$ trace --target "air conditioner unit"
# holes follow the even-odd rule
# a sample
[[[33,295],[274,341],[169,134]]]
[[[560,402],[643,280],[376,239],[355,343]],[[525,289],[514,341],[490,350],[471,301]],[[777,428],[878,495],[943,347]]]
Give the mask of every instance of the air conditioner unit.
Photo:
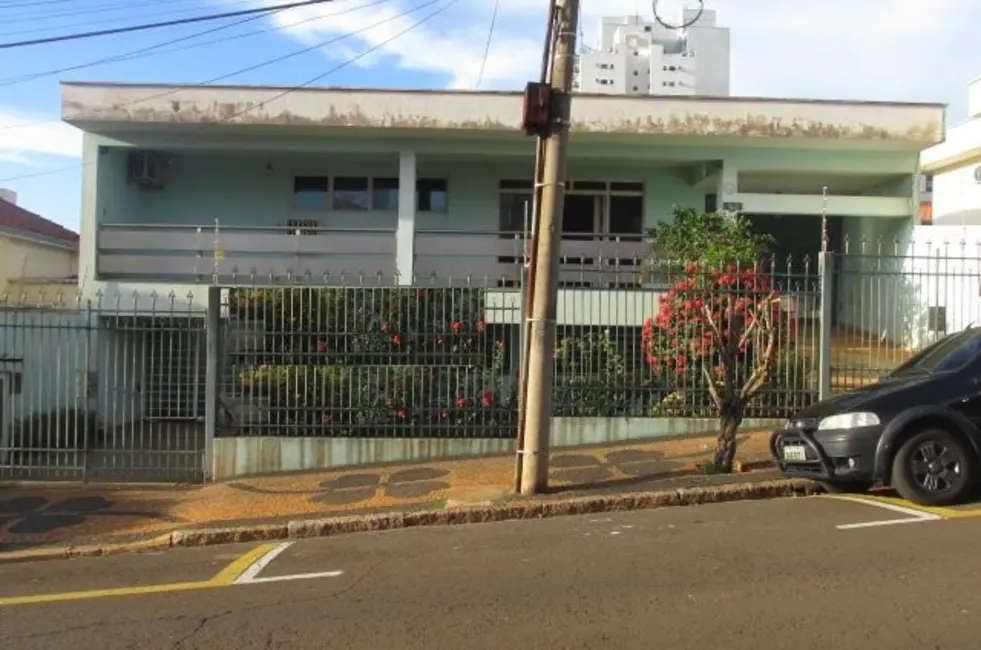
[[[163,173],[166,162],[163,156],[154,152],[137,151],[129,153],[128,164],[128,180],[141,187],[154,188],[163,187],[164,180]]]

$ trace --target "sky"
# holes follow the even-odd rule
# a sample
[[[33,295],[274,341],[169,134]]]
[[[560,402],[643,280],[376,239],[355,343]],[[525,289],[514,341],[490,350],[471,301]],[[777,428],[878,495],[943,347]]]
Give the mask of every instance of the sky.
[[[269,17],[241,17],[123,35],[0,50],[0,187],[17,191],[19,204],[73,229],[78,229],[81,189],[81,133],[60,121],[59,82],[92,81],[298,85],[333,69],[316,86],[476,89],[519,89],[538,72],[547,0],[498,0],[494,32],[490,30],[496,0],[337,0],[323,5],[286,10]],[[966,120],[966,84],[981,75],[981,40],[975,34],[981,22],[981,1],[965,0],[706,0],[705,6],[718,12],[719,23],[731,29],[731,92],[733,96],[936,102],[948,104],[948,125]],[[286,0],[0,0],[0,43],[11,42],[282,3]],[[601,15],[651,15],[651,3],[634,0],[583,0],[582,38],[594,45]],[[668,21],[677,15],[682,1],[661,0],[659,10]],[[178,39],[182,41],[136,55],[135,51]],[[268,65],[260,64],[303,50],[302,54]]]

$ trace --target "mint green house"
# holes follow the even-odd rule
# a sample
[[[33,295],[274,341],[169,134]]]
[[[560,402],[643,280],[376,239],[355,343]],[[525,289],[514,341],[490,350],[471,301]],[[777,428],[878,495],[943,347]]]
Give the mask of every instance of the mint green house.
[[[488,325],[519,324],[527,213],[535,143],[521,132],[521,93],[179,86],[67,83],[62,86],[63,119],[84,131],[84,169],[79,272],[82,296],[98,302],[111,295],[115,312],[135,317],[159,311],[163,296],[184,306],[197,325],[169,342],[159,342],[140,368],[122,374],[101,408],[119,421],[148,416],[148,393],[160,396],[156,415],[206,421],[205,444],[187,450],[205,449],[205,473],[218,478],[253,472],[506,450],[513,440],[408,440],[218,437],[213,440],[216,414],[205,407],[204,360],[217,343],[206,341],[204,323],[226,318],[221,293],[236,287],[304,286],[485,286]],[[831,249],[850,241],[898,236],[908,231],[919,209],[917,178],[919,152],[943,140],[946,110],[941,105],[741,98],[575,96],[564,214],[559,320],[561,325],[638,329],[656,309],[663,288],[640,272],[638,261],[650,255],[645,230],[671,216],[673,206],[741,211],[777,239],[776,256],[815,266],[825,214]],[[555,444],[579,444],[652,435],[654,418],[556,418]],[[863,288],[843,278],[835,286],[838,322],[861,322]],[[817,287],[793,295],[786,309],[807,320],[816,314]],[[681,433],[707,426],[664,417],[656,432]]]
[[[303,275],[327,279],[365,275],[409,285],[419,278],[466,276],[518,282],[521,267],[516,263],[533,165],[533,142],[520,131],[522,101],[519,93],[310,89],[291,91],[251,87],[195,87],[69,83],[63,85],[63,119],[85,131],[81,269],[85,292],[93,292],[108,282],[127,287],[156,283],[183,296],[202,283],[232,285]],[[820,213],[830,215],[831,241],[900,231],[918,211],[916,176],[919,152],[943,139],[944,108],[938,105],[729,98],[582,96],[575,98],[565,217],[565,256],[624,260],[647,250],[636,236],[669,214],[673,205],[739,209],[777,236],[783,254],[813,254],[820,245]],[[564,280],[595,287],[572,267]]]

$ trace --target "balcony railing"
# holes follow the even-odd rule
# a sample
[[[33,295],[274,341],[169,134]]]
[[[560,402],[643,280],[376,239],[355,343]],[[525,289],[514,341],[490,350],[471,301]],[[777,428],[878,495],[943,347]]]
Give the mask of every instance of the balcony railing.
[[[129,279],[151,281],[208,282],[215,278],[222,282],[245,283],[250,277],[278,279],[307,276],[316,281],[344,275],[370,275],[391,278],[396,275],[395,261],[396,245],[394,229],[371,229],[307,228],[288,230],[284,227],[208,226],[108,224],[99,226],[97,250],[97,269],[100,279]]]
[[[418,230],[415,239],[415,273],[417,277],[462,277],[485,278],[497,281],[501,286],[512,286],[520,283],[530,251],[530,241],[520,232],[439,230]],[[605,233],[591,234],[566,234],[562,236],[559,286],[574,287],[592,287],[633,286],[641,283],[642,262],[647,257],[650,246],[643,236]]]
[[[98,279],[186,283],[209,283],[215,281],[224,284],[275,283],[306,278],[313,284],[347,283],[356,276],[377,278],[386,282],[408,283],[408,269],[397,269],[398,245],[395,229],[302,228],[289,231],[284,227],[105,224],[98,228],[97,263]],[[456,280],[469,278],[500,287],[519,286],[525,271],[531,244],[522,233],[493,231],[419,230],[415,232],[413,281]],[[638,286],[650,245],[641,235],[595,234],[567,234],[562,237],[559,283],[564,287],[610,288]]]

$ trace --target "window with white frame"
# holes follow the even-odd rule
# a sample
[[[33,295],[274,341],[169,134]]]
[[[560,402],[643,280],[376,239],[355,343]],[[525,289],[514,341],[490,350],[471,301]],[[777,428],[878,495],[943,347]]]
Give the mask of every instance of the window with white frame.
[[[399,179],[395,177],[325,176],[294,176],[292,207],[299,211],[397,211],[399,200]],[[448,208],[448,180],[441,178],[417,178],[416,189],[417,210],[423,212],[446,212]]]

